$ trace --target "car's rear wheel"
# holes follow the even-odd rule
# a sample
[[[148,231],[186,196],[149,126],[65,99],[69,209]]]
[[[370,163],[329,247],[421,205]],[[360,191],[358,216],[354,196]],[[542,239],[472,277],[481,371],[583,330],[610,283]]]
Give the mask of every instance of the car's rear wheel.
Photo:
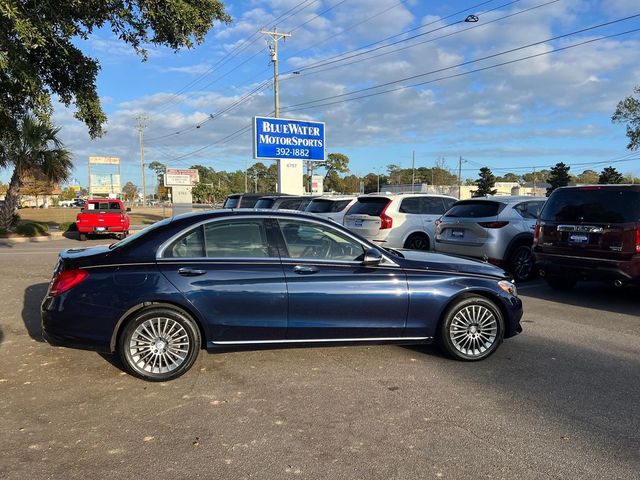
[[[534,269],[534,256],[531,247],[528,245],[523,244],[515,247],[510,254],[509,257],[507,269],[513,276],[516,281],[524,281],[529,279],[533,275]]]
[[[130,320],[122,332],[118,344],[118,349],[121,360],[129,372],[143,379],[151,381],[167,381],[178,377],[188,371],[195,361],[199,352],[201,341],[200,331],[192,318],[184,312],[170,308],[152,308],[143,311]]]
[[[442,321],[439,336],[440,344],[447,354],[455,359],[463,361],[476,361],[486,358],[495,352],[503,338],[504,332],[504,320],[499,308],[487,298],[478,296],[471,296],[459,300],[448,308]]]
[[[429,250],[430,246],[430,242],[428,236],[424,234],[418,233],[414,233],[409,236],[405,242],[404,248],[408,249],[417,250]]]
[[[545,277],[546,282],[552,289],[562,291],[568,291],[574,288],[577,282],[577,281],[574,277],[555,275],[551,275]]]

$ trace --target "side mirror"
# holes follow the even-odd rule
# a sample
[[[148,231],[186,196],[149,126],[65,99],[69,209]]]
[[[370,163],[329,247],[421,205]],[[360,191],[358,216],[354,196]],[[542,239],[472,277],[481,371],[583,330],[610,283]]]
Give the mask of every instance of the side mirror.
[[[381,253],[378,249],[370,248],[365,253],[364,259],[362,263],[365,266],[372,266],[379,265],[383,258]]]
[[[130,206],[129,208],[128,206],[126,209],[126,212],[130,212],[131,210]]]

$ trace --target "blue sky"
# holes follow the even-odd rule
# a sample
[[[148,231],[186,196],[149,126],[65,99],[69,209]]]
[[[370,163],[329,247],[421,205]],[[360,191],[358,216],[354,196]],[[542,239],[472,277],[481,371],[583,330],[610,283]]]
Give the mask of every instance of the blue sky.
[[[624,160],[614,164],[620,171],[640,174],[640,160],[627,160],[625,128],[609,121],[617,103],[640,84],[640,31],[571,48],[577,43],[640,27],[640,17],[552,41],[553,37],[640,13],[638,0],[589,1],[585,0],[519,0],[426,2],[415,0],[253,0],[225,2],[233,24],[215,26],[200,47],[175,54],[169,50],[150,47],[146,63],[105,29],[77,44],[102,64],[97,87],[109,119],[106,136],[91,142],[83,125],[73,119],[73,109],[57,105],[54,120],[63,127],[62,137],[74,154],[77,180],[86,185],[88,155],[121,156],[123,179],[140,185],[139,152],[136,115],[146,115],[146,162],[156,161],[183,168],[196,163],[227,170],[241,169],[253,163],[250,131],[233,136],[248,124],[254,115],[269,115],[273,108],[272,86],[266,84],[272,73],[265,37],[255,33],[265,27],[292,32],[292,37],[280,43],[281,98],[282,117],[326,121],[328,152],[343,152],[351,158],[351,171],[359,175],[384,169],[391,162],[409,168],[414,150],[418,166],[431,166],[440,157],[454,170],[459,156],[465,158],[463,177],[476,177],[478,166],[488,165],[496,174],[540,168],[562,161],[574,165],[573,174],[588,168],[601,170],[604,165],[584,165],[614,159]],[[370,44],[379,50],[325,66],[321,62]],[[568,49],[498,67],[492,65],[564,47]],[[396,91],[345,102],[351,92],[363,89],[362,95],[392,89]],[[321,99],[331,105],[304,105],[288,111],[286,107]],[[477,23],[462,23],[468,13],[480,17]],[[500,53],[533,43],[539,44],[505,54]],[[494,58],[458,65],[498,53]],[[211,114],[217,117],[203,123]]]

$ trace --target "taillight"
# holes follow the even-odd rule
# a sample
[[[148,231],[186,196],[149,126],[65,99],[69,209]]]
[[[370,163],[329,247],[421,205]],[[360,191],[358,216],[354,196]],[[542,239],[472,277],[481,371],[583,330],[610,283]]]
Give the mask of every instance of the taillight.
[[[442,219],[441,218],[437,218],[439,219],[436,219],[434,223],[436,227],[440,225],[442,223]]]
[[[381,225],[380,226],[380,230],[385,229],[391,229],[393,226],[393,221],[391,217],[386,214],[386,211],[390,204],[391,204],[391,200],[389,200],[380,214]]]
[[[479,225],[485,228],[497,229],[505,226],[510,222],[506,221],[495,221],[491,222],[478,222]]]
[[[635,249],[636,253],[640,253],[640,226],[639,224],[636,228],[636,244]]]
[[[71,270],[65,270],[59,273],[55,278],[50,288],[49,293],[50,296],[57,296],[69,290],[83,281],[89,274],[86,270],[75,269]]]
[[[540,228],[541,228],[539,224],[536,224],[534,228],[534,235],[533,244],[535,245],[539,244],[538,243],[540,232]]]

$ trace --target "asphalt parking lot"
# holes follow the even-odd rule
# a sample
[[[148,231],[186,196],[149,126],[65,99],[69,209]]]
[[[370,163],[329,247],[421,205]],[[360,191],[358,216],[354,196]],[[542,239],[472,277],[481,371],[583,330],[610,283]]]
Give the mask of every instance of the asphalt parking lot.
[[[256,350],[201,355],[193,369],[180,379],[164,384],[145,383],[122,372],[116,360],[93,352],[49,347],[40,337],[38,309],[60,249],[79,245],[71,240],[0,246],[3,304],[0,313],[0,479],[142,478],[255,478],[406,479],[439,478],[577,478],[640,479],[640,289],[583,284],[570,293],[551,292],[539,279],[519,288],[525,305],[524,333],[505,342],[495,355],[483,362],[467,364],[451,361],[432,348],[389,346]]]

